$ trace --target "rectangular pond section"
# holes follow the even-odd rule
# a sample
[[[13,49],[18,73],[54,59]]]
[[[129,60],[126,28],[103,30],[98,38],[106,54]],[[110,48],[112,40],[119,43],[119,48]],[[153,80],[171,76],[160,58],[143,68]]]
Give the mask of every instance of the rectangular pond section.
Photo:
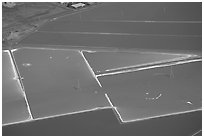
[[[90,70],[83,57],[79,51],[75,50],[67,50],[47,49],[43,49],[22,48],[14,52],[14,56],[20,72],[21,77],[23,77],[23,82],[28,99],[30,103],[30,107],[33,114],[33,118],[39,118],[55,116],[65,114],[70,114],[87,110],[91,110],[97,108],[101,108],[108,107],[109,105],[101,88],[96,79]]]
[[[42,47],[42,43],[46,48],[60,47],[64,48],[71,47],[97,48],[106,47],[126,49],[137,49],[182,50],[186,51],[191,50],[200,51],[202,46],[202,13],[201,15],[202,8],[202,4],[197,2],[197,3],[164,3],[128,2],[116,2],[112,3],[101,3],[97,5],[73,14],[61,17],[43,26],[38,30],[20,42],[22,45],[33,44],[36,46]]]
[[[116,108],[122,119],[122,121],[127,122],[134,120],[136,121],[145,119],[174,114],[178,114],[192,111],[197,110],[201,110],[202,104],[202,86],[201,82],[202,78],[202,63],[200,62],[196,62],[164,67],[145,70],[114,75],[98,77],[98,78],[102,85],[104,90],[107,94],[109,98],[112,103]]]
[[[99,34],[67,33],[63,33],[39,32],[35,32],[28,37],[23,40],[19,43],[25,46],[29,44],[34,44],[34,47],[43,47],[41,46],[48,48],[55,48],[59,47],[62,48],[77,47],[81,47],[88,48],[86,47],[95,48],[108,47],[122,49],[145,49],[149,50],[156,49],[163,50],[161,49],[168,50],[177,50],[188,51],[192,50],[197,51],[201,50],[202,42],[202,37],[197,37],[187,36],[189,37],[178,36],[146,35],[121,35],[103,34]],[[21,45],[18,46],[21,47]]]
[[[3,125],[15,123],[25,121],[29,119],[30,119],[30,115],[28,109],[25,98],[24,93],[20,84],[18,76],[15,69],[13,61],[11,57],[11,55],[8,50],[6,50],[2,52],[2,123]]]
[[[166,62],[174,61],[182,59],[188,58],[188,54],[180,54],[155,52],[151,52],[131,51],[116,51],[96,52],[89,52],[83,51],[84,55],[88,61],[90,65],[93,69],[95,73],[96,74],[100,74],[117,71],[117,70],[128,69],[136,67],[146,66],[149,65],[158,64]]]

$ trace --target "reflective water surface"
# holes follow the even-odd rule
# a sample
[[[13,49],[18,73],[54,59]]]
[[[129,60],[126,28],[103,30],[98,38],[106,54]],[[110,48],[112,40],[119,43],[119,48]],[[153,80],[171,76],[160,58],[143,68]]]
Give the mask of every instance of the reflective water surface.
[[[141,120],[149,118],[162,116],[174,114],[183,113],[196,110],[201,110],[202,104],[202,86],[201,82],[202,78],[201,71],[202,62],[194,62],[194,63],[190,63],[172,66],[153,69],[114,75],[98,77],[98,78],[102,85],[104,90],[108,94],[109,98],[112,103],[116,108],[118,112],[121,117],[122,121],[127,122],[135,120]]]
[[[17,122],[24,121],[30,118],[30,113],[29,115],[28,109],[22,89],[20,83],[18,79],[18,75],[17,74],[12,60],[9,51],[6,50],[2,52],[2,123],[3,125]]]
[[[28,99],[30,103],[30,107],[34,118],[39,118],[71,113],[101,107],[101,108],[109,106],[109,104],[106,99],[103,92],[100,90],[100,86],[97,82],[87,65],[80,52],[75,50],[59,50],[41,49],[23,48],[14,52],[14,56],[20,72],[20,75],[24,78],[23,82]]]
[[[104,72],[115,71],[121,69],[127,69],[133,67],[138,67],[147,65],[151,65],[161,63],[178,60],[186,58],[188,58],[188,54],[180,54],[166,53],[156,52],[158,53],[150,52],[131,51],[127,52],[119,51],[114,52],[108,51],[110,52],[86,52],[85,50],[84,54],[95,73],[95,74],[106,73]]]

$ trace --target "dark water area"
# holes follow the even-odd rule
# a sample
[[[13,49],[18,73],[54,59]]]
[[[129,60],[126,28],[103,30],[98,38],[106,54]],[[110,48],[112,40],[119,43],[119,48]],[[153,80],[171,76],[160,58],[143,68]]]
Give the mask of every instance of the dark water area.
[[[200,2],[113,2],[111,3],[107,2],[109,3],[104,3],[89,10],[84,11],[79,14],[75,14],[71,16],[69,15],[62,18],[59,20],[130,20],[143,21],[147,20],[152,21],[202,21],[202,3]]]
[[[39,32],[43,31],[50,32],[60,32],[64,33],[68,32],[72,33],[77,32],[81,33],[85,32],[106,33],[121,33],[121,36],[123,33],[131,35],[137,34],[140,35],[144,34],[157,35],[184,35],[188,36],[197,35],[202,35],[202,28],[201,30],[202,24],[200,23],[157,23],[145,22],[147,23],[141,22],[122,22],[114,21],[110,22],[102,21],[80,21],[58,20],[60,21],[51,22],[45,25],[44,27],[40,28]]]
[[[102,3],[92,8],[75,13],[71,15],[66,15],[41,26],[38,31],[34,32],[20,42],[15,48],[30,47],[38,48],[72,49],[76,48],[85,49],[118,49],[133,50],[138,49],[160,51],[193,51],[201,53],[202,47],[202,2],[195,3],[183,2],[170,3],[166,2],[162,3]],[[103,106],[107,106],[107,99],[95,96],[94,90],[98,90],[98,85],[90,83],[94,81],[90,73],[85,64],[80,64],[84,68],[80,69],[78,63],[82,63],[82,59],[73,60],[67,64],[66,52],[30,52],[25,52],[14,54],[21,74],[24,74],[24,82],[29,101],[34,112],[35,118],[75,111],[76,108],[80,110],[95,107],[99,104]],[[5,136],[94,136],[158,136],[181,136],[192,135],[202,129],[202,111],[173,115],[123,124],[118,120],[114,110],[110,109],[99,110],[34,121],[6,126],[2,126],[2,135]],[[177,81],[167,79],[165,75],[160,78],[161,76],[152,77],[153,73],[149,73],[151,77],[148,77],[146,72],[137,75],[136,79],[145,81],[145,74],[148,81],[148,90],[154,90],[153,95],[163,83],[167,86],[161,89],[175,90],[181,95],[172,97],[175,98],[193,99],[195,108],[200,107],[200,92],[201,87],[200,74],[201,65],[200,63],[195,66],[187,65],[183,68],[183,66],[178,66],[175,71],[177,77]],[[130,85],[133,91],[135,86],[131,81],[132,74],[130,73],[117,78],[108,79],[104,78],[103,84],[110,83],[106,85],[112,87],[115,82],[119,81],[119,86],[126,85],[129,80],[129,85],[124,87],[131,90]],[[117,97],[119,90],[117,85],[116,89],[112,88],[116,94],[109,90],[110,97],[115,97],[115,101],[120,107],[121,101],[117,99],[122,95],[127,97],[134,98],[134,92],[130,92],[133,96],[122,93]],[[170,111],[169,107],[174,111],[174,106],[183,109],[195,109],[190,107],[178,107],[175,101],[173,108],[171,106],[162,106],[162,110],[166,111]],[[170,68],[165,68],[166,69],[155,73],[169,73]],[[79,92],[79,86],[83,87],[86,94]],[[83,85],[78,85],[77,79],[83,79]],[[150,110],[157,113],[155,105],[152,105]],[[78,57],[80,56],[70,53],[71,57]],[[67,94],[67,90],[71,90],[72,96]],[[166,97],[168,103],[172,102],[170,98]],[[129,114],[126,119],[133,116]],[[123,103],[129,103],[125,99]],[[203,135],[201,132],[196,135]],[[197,93],[192,93],[194,89]],[[128,112],[123,112],[125,116]],[[139,115],[136,111],[134,115]],[[26,66],[31,63],[32,66]],[[141,103],[136,106],[142,106]],[[61,91],[63,93],[55,93]],[[164,94],[168,94],[165,90]],[[72,68],[67,69],[68,66]]]
[[[161,50],[202,51],[202,31],[202,3],[186,3],[182,2],[170,3],[166,2],[160,3],[157,2],[153,3],[143,3],[139,2],[131,3],[116,3],[103,3],[89,9],[70,15],[63,16],[58,19],[43,26],[37,31],[20,42],[19,47],[30,45],[38,47],[62,48],[79,47],[83,47],[98,48],[102,47],[124,49],[136,49]],[[99,33],[119,33],[117,34],[97,34]]]
[[[74,136],[84,136],[82,135],[89,136],[116,136],[123,135],[121,136],[141,135],[148,136],[153,135],[157,136],[161,135],[165,136],[169,135],[178,136],[192,135],[196,132],[202,128],[202,120],[201,122],[202,115],[202,111],[198,111],[190,113],[152,119],[143,121],[135,122],[124,124],[120,124],[117,119],[112,109],[105,109],[101,110],[83,113],[71,115],[64,116],[42,120],[25,123],[7,126],[3,127],[2,130],[3,136],[51,136],[67,136],[65,135]]]
[[[45,33],[39,32],[33,34],[21,42],[25,47],[27,43],[28,44],[32,44],[37,47],[41,47],[40,44],[45,45],[42,47],[51,48],[55,48],[60,47],[67,48],[75,46],[88,47],[107,47],[107,48],[111,47],[120,49],[144,49],[173,50],[186,50],[201,51],[202,49],[202,37],[196,37],[164,36],[131,36],[127,35],[121,36],[116,35],[86,34],[71,34],[55,33],[51,33],[47,32]],[[21,47],[21,45],[18,46]]]

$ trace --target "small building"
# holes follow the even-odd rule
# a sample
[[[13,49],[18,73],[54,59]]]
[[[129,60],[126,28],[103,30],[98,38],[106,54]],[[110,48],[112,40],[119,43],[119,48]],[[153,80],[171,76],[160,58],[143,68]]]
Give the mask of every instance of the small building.
[[[77,4],[72,4],[71,7],[76,8],[74,9],[85,7],[87,5],[83,3],[75,3]]]
[[[20,38],[20,32],[16,31],[11,31],[6,39],[8,40],[12,40]]]
[[[17,5],[16,4],[15,2],[2,2],[2,5],[5,7],[12,8]]]

